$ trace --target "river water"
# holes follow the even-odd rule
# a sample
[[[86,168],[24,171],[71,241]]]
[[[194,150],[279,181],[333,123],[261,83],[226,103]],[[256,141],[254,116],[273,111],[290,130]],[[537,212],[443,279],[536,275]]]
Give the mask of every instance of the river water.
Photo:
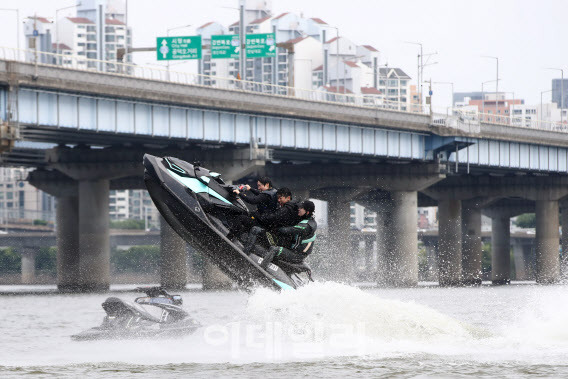
[[[380,376],[391,377],[568,377],[568,286],[513,285],[500,287],[456,288],[419,287],[408,289],[361,289],[342,284],[328,282],[311,284],[297,291],[278,293],[263,289],[250,294],[235,291],[206,293],[195,291],[183,292],[184,305],[204,327],[192,335],[177,339],[153,341],[143,340],[75,342],[70,340],[70,335],[99,324],[105,314],[99,304],[110,294],[68,295],[20,295],[0,296],[0,377],[90,378],[113,377],[159,378],[180,377],[320,377]],[[131,301],[137,295],[133,291],[111,294]]]

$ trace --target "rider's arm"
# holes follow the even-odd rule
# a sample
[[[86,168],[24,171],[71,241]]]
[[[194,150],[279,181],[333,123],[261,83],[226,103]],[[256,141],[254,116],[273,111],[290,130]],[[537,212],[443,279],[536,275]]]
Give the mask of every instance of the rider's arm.
[[[306,223],[288,227],[282,227],[278,228],[277,233],[280,234],[288,236],[294,236],[299,235],[303,237],[310,235],[312,228]]]
[[[269,195],[260,193],[256,194],[252,193],[252,188],[251,191],[245,191],[240,193],[240,196],[242,200],[250,204],[258,204],[267,201],[267,197],[269,197]]]

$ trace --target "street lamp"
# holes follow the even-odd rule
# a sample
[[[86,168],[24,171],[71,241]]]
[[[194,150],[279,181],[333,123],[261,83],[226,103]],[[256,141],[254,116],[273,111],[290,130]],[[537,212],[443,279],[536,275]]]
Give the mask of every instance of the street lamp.
[[[416,42],[405,41],[405,43],[410,44],[416,45],[420,46],[420,54],[418,57],[417,70],[417,74],[418,78],[417,79],[417,83],[419,83],[419,89],[418,87],[420,105],[422,105],[422,83],[420,71],[421,71],[420,68],[422,64],[421,62],[423,59],[423,47],[422,43]]]
[[[546,69],[552,70],[556,70],[561,72],[561,107],[560,105],[561,113],[561,126],[563,123],[563,111],[564,95],[563,91],[564,83],[563,73],[563,69],[557,68],[548,68]]]
[[[0,11],[12,11],[16,12],[16,18],[17,18],[16,22],[17,38],[17,43],[18,53],[19,55],[20,43],[19,22],[19,11],[18,9],[6,8],[0,8]]]
[[[171,31],[184,28],[191,27],[191,24],[187,24],[189,25],[185,25],[167,29],[167,36],[169,37]],[[167,60],[167,65],[166,63],[167,71],[167,75],[168,81],[170,78],[170,60]]]
[[[333,27],[336,31],[336,93],[339,93],[339,34],[338,27],[331,26],[332,29]]]
[[[58,32],[59,20],[58,15],[59,11],[76,7],[81,6],[81,3],[78,3],[78,4],[70,6],[57,9],[56,10],[56,15],[55,19],[56,25],[56,63],[59,59],[59,45],[60,45],[58,37]]]
[[[498,91],[499,73],[499,61],[498,57],[492,56],[480,56],[483,58],[495,59],[496,61],[496,81],[495,79],[496,85],[496,110],[498,107]]]
[[[454,104],[454,100],[453,102],[454,96],[454,83],[452,82],[433,82],[433,84],[442,84],[451,85],[452,94],[452,98],[451,105],[453,109]]]

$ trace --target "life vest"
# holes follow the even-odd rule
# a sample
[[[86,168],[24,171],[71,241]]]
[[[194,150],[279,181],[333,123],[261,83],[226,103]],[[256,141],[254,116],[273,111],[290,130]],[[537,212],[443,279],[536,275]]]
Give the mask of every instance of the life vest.
[[[310,234],[302,238],[298,234],[296,237],[291,249],[297,252],[302,254],[309,255],[312,251],[313,247],[317,234],[316,232],[317,228],[317,222],[312,218],[308,218],[310,219],[305,219],[299,222],[299,223],[293,227],[303,229],[310,227]]]
[[[257,205],[257,209],[258,213],[262,214],[267,212],[271,212],[275,211],[278,207],[278,203],[276,194],[277,190],[273,188],[271,188],[271,189],[263,191],[262,190],[262,194],[266,194],[270,196],[270,201],[267,203],[261,203]]]

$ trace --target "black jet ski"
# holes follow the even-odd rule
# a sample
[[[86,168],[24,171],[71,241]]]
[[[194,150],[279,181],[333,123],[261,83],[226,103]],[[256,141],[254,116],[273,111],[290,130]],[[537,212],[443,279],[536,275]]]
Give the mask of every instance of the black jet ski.
[[[126,302],[116,297],[109,297],[101,304],[106,313],[101,325],[71,336],[72,339],[77,341],[107,339],[164,338],[179,337],[193,333],[201,325],[193,319],[189,315],[182,307],[182,299],[180,295],[171,295],[159,287],[151,287],[147,288],[136,288],[141,292],[145,292],[146,296],[136,298],[134,302]]]
[[[219,173],[213,172],[197,164],[192,164],[173,157],[162,158],[146,154],[144,158],[145,174],[144,179],[151,198],[163,217],[176,232],[187,242],[207,257],[242,288],[249,289],[258,285],[279,289],[294,289],[311,279],[311,270],[307,264],[292,264],[285,262],[270,263],[266,270],[260,267],[261,257],[251,252],[245,252],[240,242],[233,242],[227,238],[231,219],[238,215],[250,213],[244,202],[233,193],[235,186],[226,184]]]

